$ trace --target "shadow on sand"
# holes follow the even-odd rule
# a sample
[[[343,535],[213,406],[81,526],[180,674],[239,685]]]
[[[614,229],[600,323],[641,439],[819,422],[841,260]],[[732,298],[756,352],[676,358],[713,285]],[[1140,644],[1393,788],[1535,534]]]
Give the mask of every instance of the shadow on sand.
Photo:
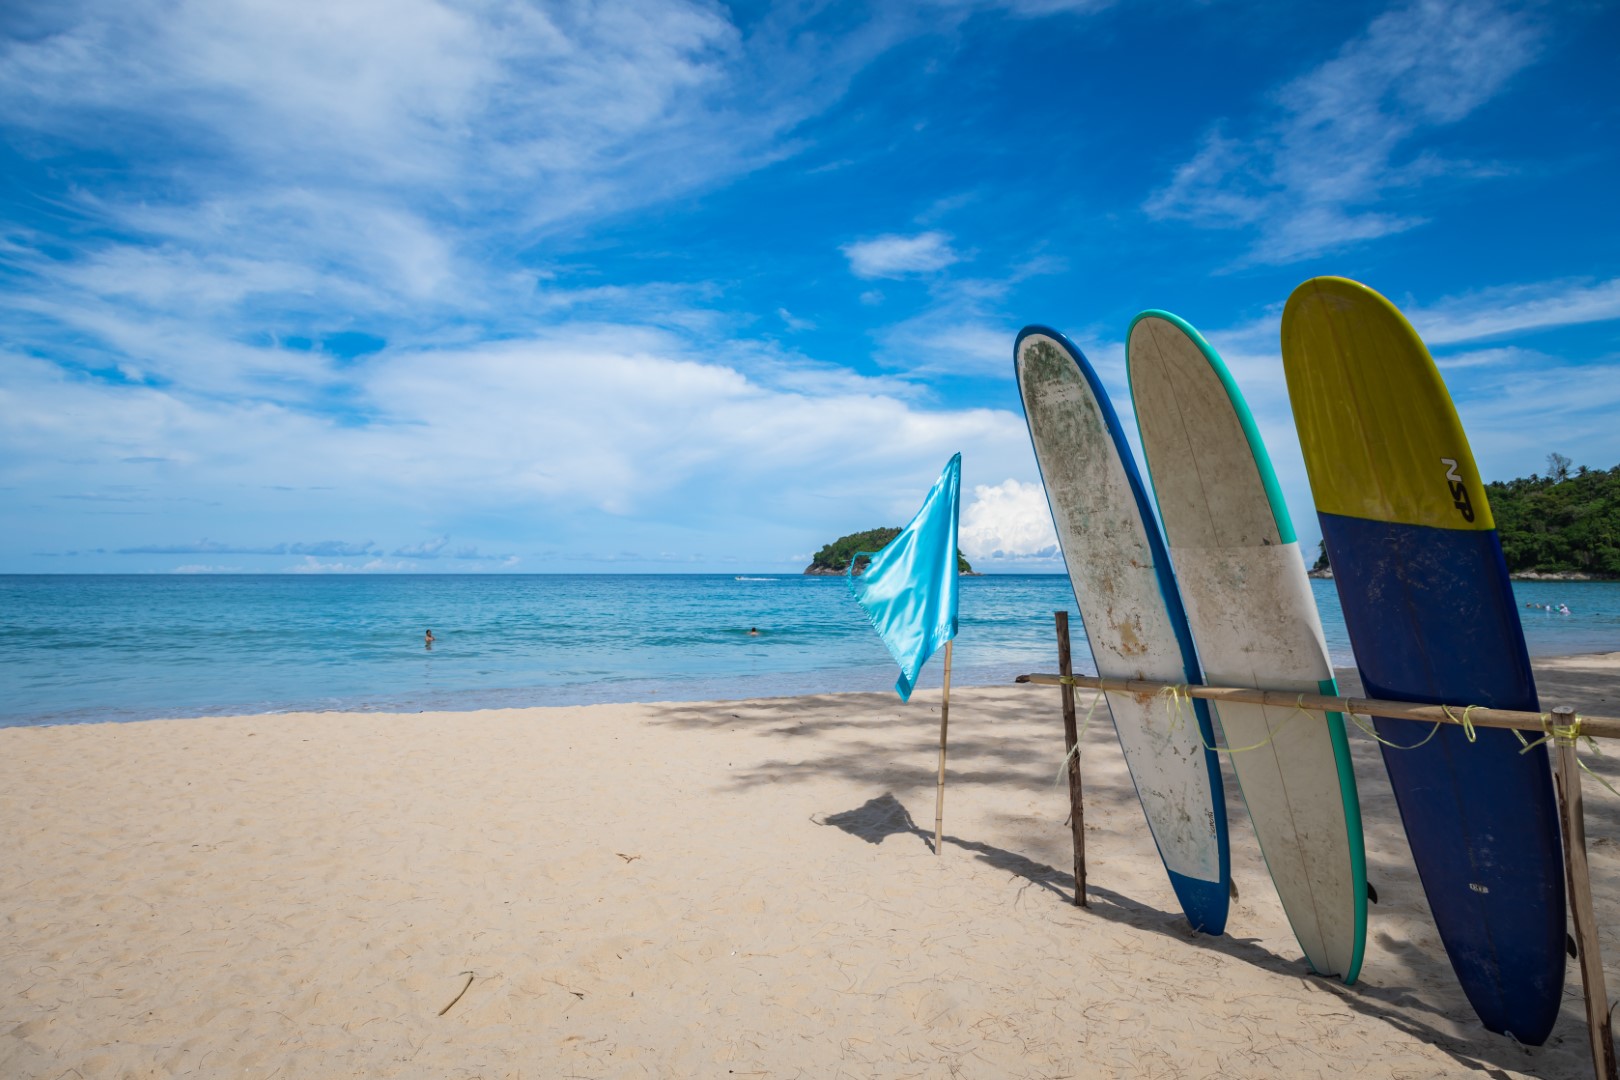
[[[1414,1011],[1445,1017],[1443,1012],[1400,987],[1345,986],[1340,980],[1320,978],[1302,969],[1302,962],[1282,957],[1261,946],[1256,940],[1227,935],[1213,936],[1192,931],[1182,914],[1168,912],[1088,881],[1088,914],[1226,955],[1279,975],[1297,978],[1309,992],[1328,993],[1351,1009],[1384,1022],[1443,1051],[1461,1067],[1503,1080],[1511,1080],[1504,1068],[1525,1069],[1536,1051],[1505,1043],[1488,1047],[1500,1061],[1487,1060],[1478,1053],[1480,1048],[1420,1022],[1411,1015]],[[879,844],[891,837],[914,835],[925,848],[934,852],[933,834],[918,826],[905,806],[891,793],[884,793],[853,809],[824,816],[816,824],[834,827],[866,843]],[[973,853],[979,860],[1048,891],[1067,904],[1075,903],[1072,875],[1012,851],[946,834],[944,843]],[[1421,953],[1408,959],[1426,960]]]
[[[879,844],[891,836],[911,836],[932,851],[932,832],[919,827],[892,790],[916,783],[916,754],[930,755],[937,735],[938,705],[915,700],[907,707],[885,694],[844,694],[758,701],[662,705],[655,721],[691,730],[741,728],[778,743],[786,752],[733,773],[730,783],[740,789],[803,781],[830,773],[886,793],[861,805],[817,820],[867,843]],[[1386,954],[1379,987],[1363,982],[1353,986],[1311,975],[1300,960],[1278,956],[1253,939],[1197,934],[1179,913],[1162,910],[1094,883],[1088,883],[1089,914],[1229,956],[1277,974],[1298,978],[1308,992],[1329,993],[1352,1009],[1445,1051],[1461,1068],[1500,1077],[1511,1071],[1569,1071],[1566,1062],[1586,1060],[1584,1018],[1567,1003],[1562,1021],[1546,1047],[1526,1047],[1480,1028],[1462,1038],[1425,1023],[1424,1018],[1468,1023],[1471,1013],[1444,953],[1368,928]],[[1061,751],[1054,703],[1038,688],[973,701],[974,727],[952,730],[952,782],[1050,788]],[[1374,913],[1427,920],[1427,905],[1404,843],[1368,852],[1368,876],[1383,896]],[[947,833],[944,840],[991,866],[1025,880],[1065,903],[1074,903],[1073,875],[1020,853]],[[1399,819],[1375,743],[1351,736],[1364,817]],[[1590,712],[1602,697],[1602,682],[1575,671],[1548,679],[1539,672],[1546,702],[1574,701]],[[1113,782],[1087,780],[1087,804],[1135,804],[1134,785],[1123,771]],[[1620,798],[1588,799],[1588,834],[1613,835],[1620,826]],[[1105,714],[1086,740],[1086,750],[1108,752],[1115,739]],[[1620,774],[1620,755],[1588,758],[1594,772],[1612,781]],[[1228,809],[1235,823],[1246,814],[1232,776],[1227,777]],[[1054,713],[1054,728],[1048,731],[1027,722],[1032,709]],[[1340,672],[1342,693],[1358,694],[1353,672]],[[1572,970],[1573,999],[1578,1004],[1578,977]],[[838,738],[823,741],[815,735],[834,732]]]

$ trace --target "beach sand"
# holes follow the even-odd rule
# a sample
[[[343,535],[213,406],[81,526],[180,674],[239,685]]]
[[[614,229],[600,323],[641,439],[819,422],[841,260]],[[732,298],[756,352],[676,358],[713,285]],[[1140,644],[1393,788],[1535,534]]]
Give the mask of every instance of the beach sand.
[[[0,731],[0,1077],[899,1077],[1590,1076],[1578,967],[1569,965],[1564,1010],[1548,1046],[1528,1049],[1480,1028],[1452,975],[1427,911],[1374,743],[1353,733],[1376,904],[1370,910],[1366,967],[1354,988],[1307,974],[1228,774],[1236,902],[1223,938],[1192,934],[1179,913],[1103,710],[1088,729],[1083,758],[1092,907],[1074,907],[1057,691],[1019,685],[953,694],[944,853],[931,853],[938,697],[857,694],[723,703],[622,705],[467,713],[270,715]],[[1587,779],[1588,832],[1611,993],[1620,989],[1620,800]],[[1538,662],[1544,704],[1620,714],[1620,654]],[[1592,757],[1593,770],[1614,782],[1620,769]]]

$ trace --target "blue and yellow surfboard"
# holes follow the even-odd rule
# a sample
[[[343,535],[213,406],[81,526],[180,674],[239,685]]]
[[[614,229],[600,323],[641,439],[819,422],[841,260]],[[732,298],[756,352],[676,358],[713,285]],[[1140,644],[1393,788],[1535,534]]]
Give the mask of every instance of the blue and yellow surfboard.
[[[1288,387],[1324,539],[1363,683],[1369,697],[1540,711],[1511,586],[1488,501],[1453,403],[1427,349],[1401,313],[1380,294],[1354,281],[1322,276],[1299,285],[1287,302],[1282,321],[1282,351]],[[1544,1043],[1557,1016],[1564,981],[1565,905],[1556,799],[1544,746],[1527,753],[1510,730],[1479,730],[1473,743],[1460,728],[1375,716],[1386,763],[1417,868],[1439,932],[1465,993],[1486,1027],[1528,1044]]]

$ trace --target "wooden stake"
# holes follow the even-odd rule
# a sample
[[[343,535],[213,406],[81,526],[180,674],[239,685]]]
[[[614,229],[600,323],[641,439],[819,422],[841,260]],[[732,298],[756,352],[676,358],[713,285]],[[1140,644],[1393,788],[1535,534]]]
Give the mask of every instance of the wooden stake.
[[[938,779],[936,803],[936,821],[935,852],[937,857],[941,850],[943,806],[945,783],[949,698],[953,640],[947,642],[945,648],[943,690],[941,716]]]
[[[1062,712],[1068,767],[1068,777],[1074,857],[1075,905],[1089,907],[1086,895],[1086,870],[1082,784],[1077,746],[1078,738],[1074,689],[1072,683],[1066,682],[1061,686]],[[1072,677],[1072,665],[1067,611],[1055,611],[1054,615],[1056,630],[1060,674],[1067,679]]]
[[[1595,1076],[1600,1080],[1618,1080],[1608,1002],[1591,891],[1584,825],[1584,812],[1575,737],[1562,733],[1555,738],[1557,791],[1563,829],[1566,879],[1577,945]],[[1560,731],[1569,732],[1576,722],[1574,711],[1567,707],[1553,709],[1554,721]]]

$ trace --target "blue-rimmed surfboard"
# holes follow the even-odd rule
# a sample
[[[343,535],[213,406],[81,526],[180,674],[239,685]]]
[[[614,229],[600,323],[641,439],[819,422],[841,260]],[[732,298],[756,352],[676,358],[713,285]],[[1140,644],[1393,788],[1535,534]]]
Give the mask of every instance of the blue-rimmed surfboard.
[[[1369,697],[1538,711],[1537,696],[1498,535],[1466,437],[1438,370],[1416,332],[1388,300],[1357,282],[1327,276],[1306,281],[1289,297],[1282,320],[1282,350],[1289,391],[1327,550],[1364,687]],[[1564,983],[1565,912],[1559,826],[1545,747],[1527,753],[1509,730],[1479,730],[1474,743],[1458,728],[1378,717],[1375,726],[1386,744],[1383,753],[1419,874],[1449,958],[1474,1009],[1488,1028],[1529,1044],[1542,1044],[1556,1019]]]
[[[1295,534],[1264,444],[1241,392],[1219,356],[1190,325],[1169,312],[1147,311],[1136,317],[1127,336],[1127,366],[1138,429],[1180,592],[1206,681],[1221,685],[1334,695],[1337,691],[1318,613]],[[1222,702],[1213,706],[1228,744],[1243,749],[1230,757],[1265,859],[1292,928],[1313,971],[1353,982],[1359,972],[1365,943],[1366,877],[1359,803],[1342,716],[1311,716],[1292,709]]]
[[[1197,660],[1169,562],[1133,458],[1106,393],[1083,355],[1061,333],[1035,325],[1020,332],[1015,345],[1015,366],[1031,438],[1090,648],[1100,675],[1186,684],[1199,682]],[[1143,810],[1179,901],[1193,928],[1212,934],[1223,933],[1229,905],[1230,873],[1223,791],[1216,755],[1204,747],[1214,741],[1205,702],[1194,702],[1196,723],[1186,722],[1152,695],[1108,694],[1106,698]]]

